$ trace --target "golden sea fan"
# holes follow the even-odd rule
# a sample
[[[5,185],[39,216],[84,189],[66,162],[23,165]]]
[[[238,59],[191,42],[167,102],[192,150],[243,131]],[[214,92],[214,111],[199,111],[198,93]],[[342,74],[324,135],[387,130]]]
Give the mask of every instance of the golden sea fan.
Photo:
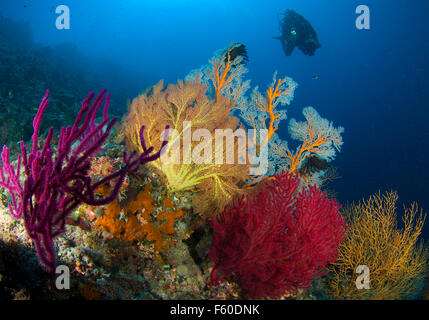
[[[167,124],[174,130],[176,134],[170,135],[169,142],[165,157],[154,161],[152,165],[164,174],[170,191],[174,192],[192,190],[197,192],[194,198],[194,208],[199,214],[210,215],[223,208],[233,195],[241,193],[238,184],[249,178],[249,165],[241,163],[235,158],[234,163],[228,164],[224,161],[220,164],[214,160],[219,157],[225,160],[227,151],[225,147],[218,151],[215,147],[215,130],[221,129],[234,131],[239,128],[239,120],[231,115],[223,100],[216,101],[207,97],[207,86],[196,81],[183,82],[180,79],[176,85],[169,85],[164,90],[162,80],[147,93],[141,95],[134,99],[127,114],[122,123],[122,129],[129,147],[134,148],[138,147],[138,128],[144,124],[146,128],[144,135],[145,141],[156,149],[162,143],[160,139]],[[201,129],[210,134],[209,138],[192,139],[187,146],[184,141],[187,135],[192,135],[197,129]],[[234,151],[238,151],[238,142],[236,138],[233,145]],[[204,162],[194,163],[194,158],[204,158]],[[165,161],[166,157],[177,161]]]

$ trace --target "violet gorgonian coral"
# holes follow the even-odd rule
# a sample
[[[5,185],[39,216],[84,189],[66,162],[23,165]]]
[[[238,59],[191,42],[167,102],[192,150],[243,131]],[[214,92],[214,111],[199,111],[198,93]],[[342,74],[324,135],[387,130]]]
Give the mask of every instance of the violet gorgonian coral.
[[[59,135],[56,153],[53,148],[53,126],[49,131],[41,149],[37,146],[41,121],[48,103],[48,90],[40,103],[37,114],[33,121],[32,149],[29,154],[25,145],[21,142],[21,153],[18,157],[15,169],[10,161],[8,148],[4,146],[1,154],[2,162],[0,169],[0,186],[8,190],[11,196],[9,207],[12,216],[17,219],[23,218],[25,227],[29,236],[33,241],[41,264],[51,272],[55,272],[56,258],[53,240],[65,231],[65,224],[67,216],[82,203],[95,206],[108,204],[116,198],[127,173],[135,173],[141,165],[159,158],[167,142],[166,136],[158,152],[153,153],[153,147],[147,148],[143,137],[144,125],[140,130],[140,141],[143,152],[138,156],[136,150],[129,156],[124,152],[122,168],[116,171],[98,181],[92,181],[89,172],[91,165],[91,160],[98,152],[109,135],[112,128],[116,122],[116,118],[110,120],[107,115],[110,98],[109,94],[105,100],[102,121],[96,125],[95,120],[97,112],[103,102],[106,90],[104,89],[90,106],[93,95],[92,91],[83,102],[73,126],[62,127]],[[95,191],[100,185],[114,181],[110,195],[100,198],[95,195]],[[23,168],[23,177],[21,177],[21,164]]]

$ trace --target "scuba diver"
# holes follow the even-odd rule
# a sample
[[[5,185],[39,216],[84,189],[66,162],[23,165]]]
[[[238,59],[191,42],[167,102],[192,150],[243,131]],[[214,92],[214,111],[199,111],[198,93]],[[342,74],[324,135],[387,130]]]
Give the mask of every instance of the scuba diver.
[[[311,25],[304,17],[289,8],[284,14],[283,19],[279,22],[281,35],[273,38],[280,40],[282,44],[283,50],[286,56],[290,56],[296,46],[306,55],[313,56],[316,50],[321,47],[321,45],[318,40],[317,34]]]

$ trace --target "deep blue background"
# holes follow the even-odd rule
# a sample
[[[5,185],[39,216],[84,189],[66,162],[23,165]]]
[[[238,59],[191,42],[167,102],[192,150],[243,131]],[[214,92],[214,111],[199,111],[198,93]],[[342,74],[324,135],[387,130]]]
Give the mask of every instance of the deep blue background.
[[[400,206],[416,200],[428,213],[429,203],[427,184],[429,179],[428,160],[428,115],[429,1],[382,0],[336,1],[300,0],[291,1],[261,0],[208,1],[204,0],[182,1],[165,0],[103,1],[68,0],[64,2],[71,10],[71,30],[56,30],[55,25],[55,7],[63,2],[45,1],[0,0],[0,14],[11,18],[30,21],[35,41],[46,44],[74,43],[87,55],[114,59],[126,69],[133,84],[142,89],[163,78],[169,83],[184,77],[189,71],[206,63],[214,51],[236,41],[246,44],[249,54],[249,77],[253,84],[265,88],[270,83],[274,71],[278,70],[280,76],[289,75],[300,84],[293,102],[288,109],[288,117],[301,117],[302,108],[309,105],[315,107],[321,115],[345,127],[343,150],[334,162],[343,178],[333,184],[340,201],[358,200],[380,190],[398,190],[401,202]],[[298,49],[289,57],[285,57],[279,42],[271,37],[279,34],[277,15],[288,8],[292,8],[306,17],[316,29],[322,46],[313,57],[304,56]],[[355,8],[360,4],[368,5],[371,11],[371,30],[357,30],[355,26]],[[278,133],[287,140],[287,121],[284,121]],[[319,75],[319,80],[311,79],[313,75]]]

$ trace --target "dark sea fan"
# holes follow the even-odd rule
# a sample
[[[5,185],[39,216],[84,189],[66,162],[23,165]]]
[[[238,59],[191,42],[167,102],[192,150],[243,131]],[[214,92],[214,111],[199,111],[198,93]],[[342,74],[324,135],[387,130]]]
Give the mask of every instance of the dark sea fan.
[[[228,61],[228,54],[229,56],[230,61],[234,61],[237,57],[241,56],[243,58],[242,63],[247,63],[248,59],[247,49],[244,44],[238,43],[234,43],[229,46],[225,55],[225,59],[224,60],[226,64]]]
[[[321,158],[316,155],[312,155],[308,156],[305,163],[299,170],[300,175],[309,176],[314,173],[319,171],[326,170],[329,168],[329,164],[327,160]]]

